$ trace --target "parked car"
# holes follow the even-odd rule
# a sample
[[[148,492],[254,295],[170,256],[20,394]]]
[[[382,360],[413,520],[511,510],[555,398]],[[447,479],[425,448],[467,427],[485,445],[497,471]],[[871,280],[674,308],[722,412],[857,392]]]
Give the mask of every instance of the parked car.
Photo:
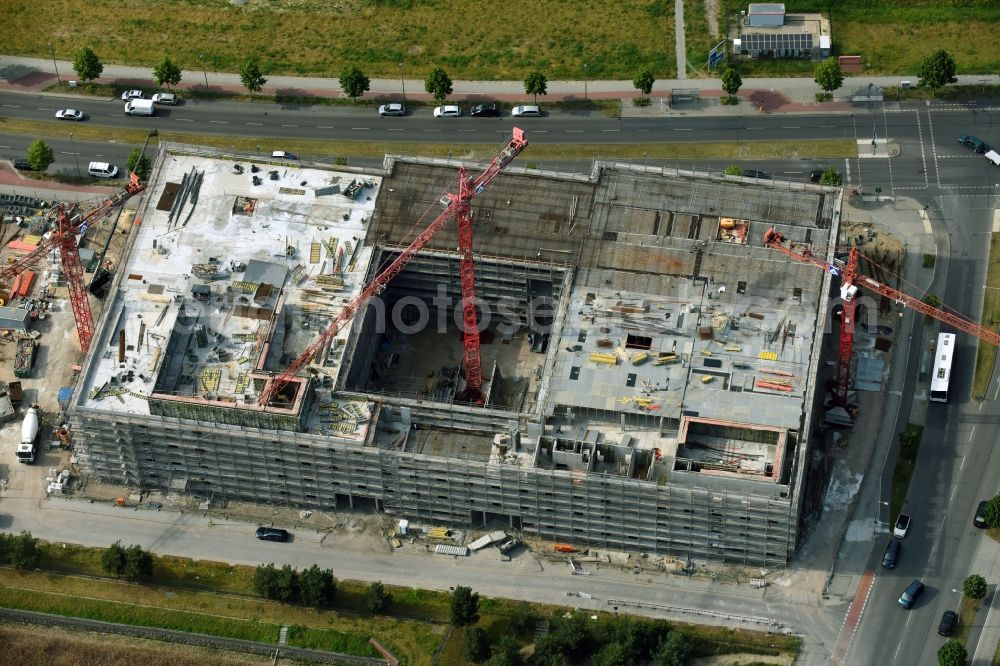
[[[951,610],[946,610],[943,614],[939,624],[938,631],[939,635],[947,637],[951,635],[956,625],[957,625],[958,617],[956,612]]]
[[[272,158],[292,160],[296,160],[298,159],[296,155],[285,151],[272,151]]]
[[[891,569],[895,567],[897,562],[901,547],[901,543],[897,538],[892,538],[889,543],[884,554],[882,565],[884,568]]]
[[[471,116],[476,117],[500,117],[500,111],[499,106],[495,103],[489,103],[487,104],[480,104],[471,108]]]
[[[902,594],[898,600],[898,605],[905,609],[910,609],[913,605],[924,589],[924,584],[918,579],[914,579],[909,585]]]
[[[985,529],[987,527],[986,516],[986,508],[988,504],[988,501],[981,501],[978,505],[973,521],[973,525],[976,527]]]
[[[987,149],[986,144],[980,139],[971,135],[963,135],[959,137],[959,142],[963,145],[973,150],[977,153],[985,153]]]
[[[905,514],[900,514],[893,529],[893,536],[901,539],[905,538],[909,528],[911,520],[909,515]]]
[[[12,164],[15,169],[23,171],[32,171],[34,170],[30,163],[25,159],[20,158],[16,158],[11,160]]]
[[[266,527],[261,526],[256,529],[256,537],[261,540],[280,542],[287,542],[290,537],[290,533],[286,530],[280,528]]]
[[[524,105],[522,106],[517,106],[512,109],[512,117],[539,117],[543,115],[539,106],[531,105]]]
[[[461,110],[459,106],[455,105],[442,105],[444,106],[439,106],[434,109],[433,114],[436,117],[457,117],[461,116]]]
[[[379,107],[378,111],[380,116],[405,116],[406,112],[406,107],[400,103],[388,103]]]
[[[94,177],[103,178],[116,178],[119,172],[119,168],[106,162],[90,162],[88,166],[88,174]]]
[[[75,109],[61,109],[56,112],[55,117],[58,119],[78,121],[84,120],[85,116],[83,112]]]
[[[771,176],[764,172],[758,170],[750,169],[743,169],[741,175],[744,177],[762,179],[770,180]]]
[[[809,177],[811,182],[815,183],[819,183],[825,170],[819,169],[810,171]]]
[[[144,95],[143,91],[138,89],[132,89],[134,90],[129,90],[122,93],[121,98],[124,101],[128,101],[134,99],[143,99]]]
[[[176,105],[177,101],[176,95],[172,93],[155,93],[151,99],[155,104],[168,105]]]

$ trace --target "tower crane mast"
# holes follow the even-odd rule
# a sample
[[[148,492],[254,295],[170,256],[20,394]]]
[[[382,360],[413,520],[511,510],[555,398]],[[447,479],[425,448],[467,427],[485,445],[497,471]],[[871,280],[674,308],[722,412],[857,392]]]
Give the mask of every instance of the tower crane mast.
[[[853,350],[854,324],[856,303],[855,298],[860,287],[890,299],[897,303],[938,320],[994,346],[1000,346],[1000,335],[962,315],[935,307],[860,273],[857,268],[859,254],[856,246],[850,249],[847,261],[842,267],[829,263],[816,256],[807,246],[797,247],[790,243],[786,246],[786,238],[772,227],[765,232],[764,245],[783,253],[796,261],[811,264],[841,277],[840,295],[843,302],[835,399],[840,406],[846,406],[850,382],[850,367]]]
[[[467,176],[464,166],[459,171],[458,193],[446,192],[439,199],[444,209],[397,257],[365,286],[355,299],[345,306],[326,328],[293,363],[263,388],[258,400],[259,406],[267,406],[286,385],[314,359],[317,355],[370,300],[384,290],[387,284],[401,272],[414,256],[453,216],[457,216],[459,229],[460,271],[462,284],[464,333],[463,337],[466,383],[462,398],[471,402],[482,402],[482,377],[474,282],[471,203],[528,144],[522,129],[514,127],[511,136],[479,175],[474,178]]]

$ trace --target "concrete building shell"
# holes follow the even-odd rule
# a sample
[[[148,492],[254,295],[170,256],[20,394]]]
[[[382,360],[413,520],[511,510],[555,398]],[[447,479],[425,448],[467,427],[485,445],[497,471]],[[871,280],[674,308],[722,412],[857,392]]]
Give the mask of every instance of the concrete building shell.
[[[368,501],[390,514],[429,524],[485,524],[499,520],[531,536],[595,547],[661,553],[684,559],[714,559],[767,566],[787,564],[797,543],[810,445],[808,437],[821,337],[828,319],[823,298],[830,290],[830,277],[812,268],[789,263],[754,240],[725,246],[701,227],[701,212],[680,210],[696,201],[706,215],[734,215],[754,234],[773,224],[795,241],[834,245],[840,193],[812,186],[752,182],[616,164],[595,164],[591,177],[548,174],[512,167],[478,208],[492,212],[491,224],[506,228],[503,199],[520,190],[543,200],[545,181],[561,192],[568,215],[546,231],[544,223],[497,239],[480,231],[483,263],[507,261],[525,276],[547,275],[563,298],[556,325],[575,337],[566,322],[582,298],[628,288],[655,295],[688,288],[704,309],[709,275],[719,280],[736,265],[788,274],[779,290],[800,293],[802,338],[794,368],[805,377],[791,396],[746,390],[775,424],[749,420],[716,424],[712,405],[738,396],[739,370],[727,369],[721,384],[697,380],[695,361],[712,356],[694,334],[684,337],[683,379],[682,399],[663,398],[659,412],[604,403],[577,403],[563,376],[549,378],[555,371],[569,370],[564,340],[553,339],[532,396],[516,408],[476,407],[366,390],[364,375],[376,352],[366,328],[370,315],[356,323],[346,342],[332,397],[370,405],[359,433],[342,434],[304,432],[293,420],[243,410],[239,419],[212,417],[219,404],[193,411],[170,407],[121,411],[111,399],[92,400],[99,355],[88,358],[87,381],[76,392],[70,416],[82,464],[103,481],[193,494],[205,499],[257,501],[318,510]],[[402,209],[428,199],[454,170],[439,163],[387,159],[377,200],[368,239],[377,245],[367,270],[379,264],[380,252],[394,252],[395,228],[413,224]],[[464,440],[477,452],[462,458],[417,451],[417,428]],[[443,235],[413,265],[445,272],[454,260],[453,239]],[[670,226],[679,238],[637,233],[629,224],[651,225],[652,209],[672,210]],[[100,321],[98,350],[107,348],[116,334],[113,300]],[[669,203],[649,203],[662,183],[676,185]],[[744,455],[704,453],[728,448],[746,436]],[[312,396],[323,390],[313,381],[302,409],[316,409]],[[654,267],[666,257],[674,267],[672,278]],[[502,292],[500,281],[486,282],[482,293]],[[733,460],[756,457],[762,462],[755,468]],[[632,331],[627,316],[611,325]],[[682,441],[694,430],[705,442]],[[541,213],[555,220],[552,201]],[[713,384],[727,390],[711,394]],[[407,177],[419,182],[408,190]]]

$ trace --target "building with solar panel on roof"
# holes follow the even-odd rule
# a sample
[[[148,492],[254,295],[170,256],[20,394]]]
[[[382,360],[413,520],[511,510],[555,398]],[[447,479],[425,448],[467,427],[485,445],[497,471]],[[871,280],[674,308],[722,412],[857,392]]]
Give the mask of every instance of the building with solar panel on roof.
[[[733,54],[751,58],[795,58],[819,60],[829,57],[831,52],[830,21],[820,13],[800,14],[787,14],[783,3],[751,3],[746,12],[741,12],[738,35],[733,35]]]

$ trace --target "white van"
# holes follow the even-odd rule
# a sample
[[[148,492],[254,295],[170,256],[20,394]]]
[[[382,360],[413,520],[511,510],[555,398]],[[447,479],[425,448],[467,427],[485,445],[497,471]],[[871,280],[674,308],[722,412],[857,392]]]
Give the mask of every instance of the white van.
[[[125,104],[125,114],[129,115],[150,116],[155,115],[154,100],[136,99],[130,101]]]
[[[88,168],[88,174],[91,176],[101,178],[114,178],[118,175],[119,171],[117,167],[105,162],[90,162]]]
[[[991,150],[985,153],[985,157],[994,165],[1000,167],[1000,154],[995,150]]]

